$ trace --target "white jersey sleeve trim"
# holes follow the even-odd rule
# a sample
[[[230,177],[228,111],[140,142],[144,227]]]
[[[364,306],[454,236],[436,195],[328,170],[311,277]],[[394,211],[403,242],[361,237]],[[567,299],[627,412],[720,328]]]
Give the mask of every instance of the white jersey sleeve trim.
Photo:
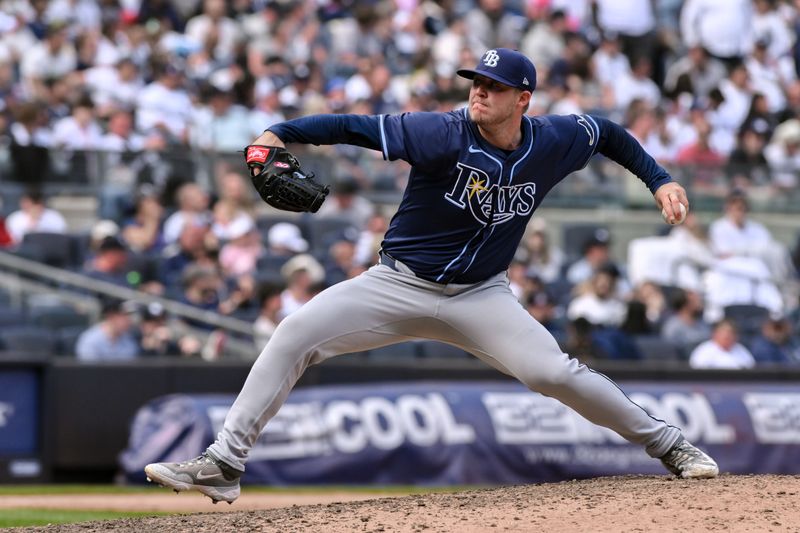
[[[386,142],[386,137],[384,125],[384,115],[379,115],[379,125],[382,151],[384,160],[389,160],[388,150]]]

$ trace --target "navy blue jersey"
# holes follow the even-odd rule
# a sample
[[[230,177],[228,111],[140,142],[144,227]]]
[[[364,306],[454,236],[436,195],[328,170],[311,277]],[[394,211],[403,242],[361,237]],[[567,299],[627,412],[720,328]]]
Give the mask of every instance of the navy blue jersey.
[[[607,120],[588,115],[522,117],[522,143],[510,154],[486,142],[464,108],[446,113],[407,113],[396,115],[317,115],[289,121],[268,128],[283,141],[319,144],[347,143],[382,151],[385,160],[406,160],[412,167],[403,198],[382,243],[383,250],[412,269],[419,277],[441,283],[476,283],[508,268],[532,214],[548,192],[568,174],[585,166],[595,153],[600,152],[623,165],[643,180],[652,192],[671,179],[623,128]]]

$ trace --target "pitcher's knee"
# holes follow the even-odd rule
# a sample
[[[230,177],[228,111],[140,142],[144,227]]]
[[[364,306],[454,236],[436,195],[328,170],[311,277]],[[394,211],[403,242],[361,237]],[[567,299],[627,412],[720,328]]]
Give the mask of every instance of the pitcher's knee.
[[[557,364],[543,365],[532,365],[528,368],[526,368],[522,376],[518,376],[521,381],[532,390],[548,395],[553,392],[557,392],[565,387],[569,387],[574,375],[574,366],[569,359],[565,356],[564,361]]]

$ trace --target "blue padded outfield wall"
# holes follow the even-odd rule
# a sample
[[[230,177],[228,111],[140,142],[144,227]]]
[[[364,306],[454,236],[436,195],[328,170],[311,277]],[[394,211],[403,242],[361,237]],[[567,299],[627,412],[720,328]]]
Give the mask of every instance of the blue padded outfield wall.
[[[667,474],[659,462],[610,431],[593,425],[557,401],[532,392],[514,382],[431,382],[309,387],[294,390],[281,410],[267,426],[252,451],[242,483],[275,485],[312,484],[509,484],[628,474]],[[682,427],[686,437],[712,454],[723,472],[800,474],[800,390],[794,386],[764,384],[652,383],[626,382],[620,384],[630,397],[653,416]],[[130,481],[143,481],[142,467],[149,462],[184,460],[199,455],[219,432],[234,395],[169,395],[142,406],[132,425],[129,447],[120,455],[120,464]]]

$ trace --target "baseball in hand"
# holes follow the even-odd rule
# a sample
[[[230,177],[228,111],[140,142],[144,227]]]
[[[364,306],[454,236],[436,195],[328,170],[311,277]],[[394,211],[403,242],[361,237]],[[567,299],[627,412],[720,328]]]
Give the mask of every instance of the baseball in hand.
[[[668,216],[666,210],[662,208],[662,216],[667,223],[672,225],[676,225],[682,223],[685,218],[687,213],[686,208],[683,204],[679,204],[679,211],[680,209],[679,217],[675,221],[671,222],[668,220]]]

